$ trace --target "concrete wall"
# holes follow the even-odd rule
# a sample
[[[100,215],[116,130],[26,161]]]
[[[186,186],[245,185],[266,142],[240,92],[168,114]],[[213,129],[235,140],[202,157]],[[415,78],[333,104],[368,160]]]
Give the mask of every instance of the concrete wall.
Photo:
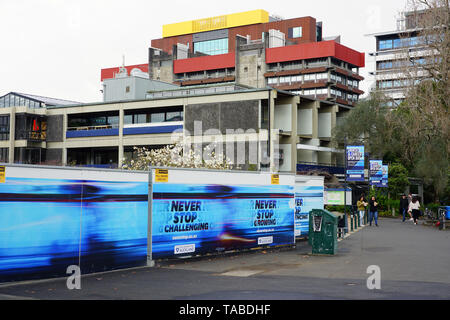
[[[185,117],[185,130],[188,130],[191,135],[193,135],[195,130],[201,130],[202,134],[209,130],[210,132],[215,129],[219,130],[222,134],[226,134],[226,129],[236,130],[237,129],[242,129],[245,131],[251,129],[258,133],[259,129],[259,100],[251,100],[249,101],[223,102],[204,104],[194,104],[186,105],[184,119]],[[200,126],[195,127],[195,121],[201,121],[201,129]]]
[[[64,116],[62,115],[54,115],[52,116],[48,116],[47,119],[47,142],[60,142],[64,141],[64,133],[65,135],[64,126]]]

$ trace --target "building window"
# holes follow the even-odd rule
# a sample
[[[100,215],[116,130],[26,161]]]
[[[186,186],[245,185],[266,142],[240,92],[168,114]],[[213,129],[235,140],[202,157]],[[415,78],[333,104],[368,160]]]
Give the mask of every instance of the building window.
[[[392,40],[380,40],[379,43],[379,50],[385,50],[392,49],[393,47]]]
[[[0,141],[3,140],[9,140],[10,126],[9,119],[9,115],[7,116],[0,116]]]
[[[3,162],[3,163],[7,163],[9,159],[8,160],[9,153],[8,155],[9,148],[0,148],[0,163]]]
[[[326,73],[320,73],[316,74],[317,81],[318,80],[324,80],[328,79],[328,74]]]
[[[290,38],[301,38],[302,36],[302,27],[295,27],[293,28],[292,29],[292,37]]]
[[[194,53],[200,52],[209,55],[215,55],[224,54],[228,53],[228,38],[224,38],[222,39],[210,40],[206,41],[196,42],[194,44]]]

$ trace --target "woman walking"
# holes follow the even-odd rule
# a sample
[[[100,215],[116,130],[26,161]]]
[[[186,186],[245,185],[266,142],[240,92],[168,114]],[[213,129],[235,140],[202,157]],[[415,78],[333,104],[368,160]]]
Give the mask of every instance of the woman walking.
[[[359,200],[357,202],[357,208],[359,212],[360,218],[360,222],[361,226],[364,226],[363,221],[364,223],[364,218],[366,206],[368,205],[368,203],[364,201],[364,196],[361,196]]]
[[[417,197],[414,197],[411,202],[409,206],[408,211],[412,215],[414,222],[415,225],[419,224],[417,222],[420,216],[420,203]]]
[[[378,203],[376,200],[375,196],[372,196],[370,201],[369,202],[369,216],[370,226],[372,226],[372,221],[373,219],[375,220],[375,224],[378,228]]]

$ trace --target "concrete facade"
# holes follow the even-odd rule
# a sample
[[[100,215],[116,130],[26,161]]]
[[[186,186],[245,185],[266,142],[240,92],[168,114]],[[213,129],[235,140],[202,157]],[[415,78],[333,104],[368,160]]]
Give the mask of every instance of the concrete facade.
[[[322,146],[332,138],[325,134],[319,135],[321,125],[330,129],[335,123],[338,106],[324,106],[320,102],[270,88],[259,89],[241,88],[232,92],[193,94],[183,96],[103,103],[98,103],[51,107],[34,110],[23,107],[1,108],[0,115],[6,114],[11,117],[10,128],[11,136],[8,141],[0,141],[0,147],[9,148],[9,163],[19,162],[15,155],[14,148],[23,147],[41,148],[42,152],[41,160],[34,163],[61,165],[121,166],[125,157],[130,157],[133,146],[159,147],[173,143],[176,137],[191,136],[194,143],[208,144],[214,142],[221,142],[225,153],[229,145],[233,147],[230,154],[236,160],[238,156],[237,144],[245,153],[245,159],[242,168],[290,172],[295,172],[298,161],[317,163],[325,160],[330,164],[336,164],[334,153],[339,151]],[[17,140],[14,136],[16,121],[15,114],[36,114],[45,117],[47,124],[45,141]],[[113,124],[90,126],[69,127],[70,119],[82,117],[101,117],[107,115],[117,118]],[[149,116],[181,112],[173,110],[182,110],[182,119],[152,123],[151,119],[140,123],[128,123],[129,119],[143,114]],[[204,90],[218,89],[213,86]]]

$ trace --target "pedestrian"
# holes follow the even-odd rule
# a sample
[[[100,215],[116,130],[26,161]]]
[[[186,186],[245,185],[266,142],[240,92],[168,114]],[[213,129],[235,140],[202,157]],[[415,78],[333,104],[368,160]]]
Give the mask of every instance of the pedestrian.
[[[400,200],[400,214],[403,216],[403,220],[401,221],[405,222],[406,218],[406,215],[409,210],[409,202],[405,194],[403,194]]]
[[[413,199],[413,197],[411,193],[411,191],[408,195],[408,207],[409,209],[409,206]],[[411,213],[408,209],[408,215],[409,213],[410,219],[408,220],[413,221],[413,218]]]
[[[375,197],[376,196],[372,196],[370,201],[369,202],[369,216],[370,226],[372,226],[372,220],[375,220],[375,224],[378,228],[378,203]]]
[[[359,212],[361,224],[361,226],[365,226],[363,224],[365,212],[366,208],[368,204],[369,203],[365,202],[364,196],[361,196],[359,200],[357,202],[357,208]]]
[[[415,225],[419,224],[417,222],[421,214],[420,209],[420,203],[418,199],[418,197],[413,197],[413,198],[409,206],[408,210],[412,215],[414,222]]]

